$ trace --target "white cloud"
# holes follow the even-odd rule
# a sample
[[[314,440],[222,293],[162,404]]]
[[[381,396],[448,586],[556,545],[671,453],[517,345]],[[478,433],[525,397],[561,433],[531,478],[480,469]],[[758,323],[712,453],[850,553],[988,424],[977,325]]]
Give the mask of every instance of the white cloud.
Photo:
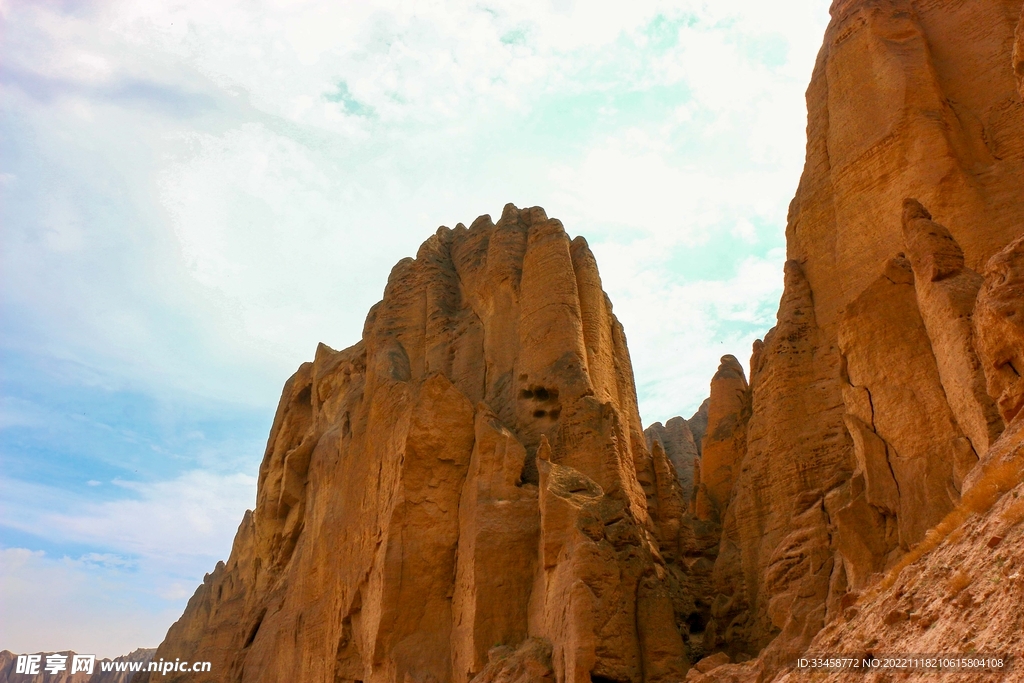
[[[90,501],[85,490],[71,490],[6,479],[0,481],[0,517],[6,527],[71,548],[94,547],[102,550],[61,556],[19,547],[0,548],[0,609],[6,617],[0,621],[0,642],[15,652],[72,650],[112,657],[143,647],[156,647],[202,579],[220,559],[226,559],[244,510],[255,505],[255,478],[244,474],[218,475],[203,471],[189,471],[172,480],[146,484],[116,480],[112,483],[132,496],[101,502]]]
[[[640,399],[640,411],[645,424],[666,420],[678,414],[688,417],[708,395],[710,382],[722,355],[735,355],[749,372],[749,358],[753,341],[762,337],[775,322],[775,313],[782,290],[781,268],[785,257],[782,249],[771,250],[765,258],[749,257],[738,265],[736,273],[727,279],[693,281],[684,283],[659,281],[664,275],[656,269],[641,269],[632,266],[643,259],[631,258],[629,252],[654,253],[649,244],[641,242],[627,247],[594,247],[599,262],[613,265],[602,269],[602,276],[606,289],[617,292],[613,309],[625,327]]]
[[[123,565],[115,561],[100,562],[94,557],[77,559],[49,557],[46,553],[22,548],[0,548],[0,610],[5,616],[0,621],[0,639],[4,648],[17,652],[52,652],[70,649],[78,652],[113,658],[127,653],[139,647],[154,647],[161,642],[169,626],[180,614],[181,600],[171,603],[153,599],[147,592],[145,579],[124,570]]]
[[[116,499],[99,502],[88,500],[89,491],[60,489],[50,486],[7,479],[2,480],[2,517],[4,525],[52,542],[101,548],[120,557],[135,557],[141,566],[180,576],[184,574],[198,579],[219,560],[227,558],[235,531],[245,510],[255,505],[256,479],[243,473],[224,475],[193,469],[171,480],[146,483],[118,480],[111,483],[128,494]]]

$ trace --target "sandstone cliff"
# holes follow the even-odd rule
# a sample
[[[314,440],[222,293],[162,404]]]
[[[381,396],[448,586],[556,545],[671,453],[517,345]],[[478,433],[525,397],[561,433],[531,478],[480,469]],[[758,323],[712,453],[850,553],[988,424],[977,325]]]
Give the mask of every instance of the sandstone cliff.
[[[519,210],[509,204],[496,225],[485,215],[470,227],[442,228],[392,271],[382,301],[369,312],[361,342],[339,352],[322,345],[286,384],[260,471],[257,507],[242,520],[229,560],[207,577],[157,653],[166,660],[181,656],[213,661],[212,681],[385,681],[442,683],[468,680],[675,681],[687,672],[686,617],[693,608],[689,579],[680,563],[680,527],[685,505],[676,469],[660,443],[649,453],[641,427],[626,339],[604,292],[593,256],[583,238],[569,239],[561,225],[538,208]]]
[[[990,259],[972,313],[971,329],[978,360],[1005,427],[967,477],[949,491],[956,504],[949,505],[948,497],[926,491],[929,481],[952,481],[950,472],[906,474],[905,467],[927,456],[904,457],[879,435],[873,436],[876,451],[866,459],[860,455],[852,484],[829,495],[844,501],[835,526],[840,552],[848,567],[875,557],[888,566],[885,577],[867,581],[863,565],[824,628],[811,640],[806,656],[846,656],[858,660],[908,654],[985,655],[1000,657],[1009,664],[1004,671],[947,673],[959,681],[1022,680],[1019,663],[1007,660],[1021,652],[1024,617],[1018,608],[1024,599],[1024,482],[1024,415],[1021,398],[1024,381],[1015,369],[1024,350],[1024,235]],[[719,666],[702,671],[700,664],[686,676],[689,681],[752,681],[769,679],[779,667],[764,655],[760,659],[739,666],[718,661]],[[947,510],[896,563],[886,562],[884,553],[898,553],[901,518],[934,518],[936,504]],[[872,681],[892,680],[894,670],[881,670],[868,674],[834,670],[815,673],[815,680],[848,680],[851,676]],[[882,287],[903,287],[909,268],[903,258],[889,262]],[[810,673],[795,668],[789,660],[775,678],[780,681],[805,681]],[[938,451],[925,467],[949,468],[953,464]],[[888,348],[895,340],[882,334],[873,338],[877,348]],[[909,214],[923,221],[921,205],[908,201]],[[941,447],[944,432],[919,433]],[[917,498],[923,507],[919,510],[901,503],[905,497]],[[911,400],[905,407],[912,418],[920,407]],[[918,678],[933,678],[938,672],[916,671]],[[937,382],[938,372],[915,379]],[[854,438],[859,453],[867,440]],[[834,510],[837,502],[826,500],[826,511]],[[922,273],[916,269],[909,274],[920,282]],[[923,327],[919,318],[907,322]],[[911,300],[897,292],[894,299]],[[904,438],[914,433],[907,427]]]
[[[747,426],[746,452],[724,517],[722,534],[736,550],[716,557],[714,600],[730,606],[721,619],[737,624],[743,648],[753,654],[772,643],[761,658],[777,667],[805,648],[824,623],[838,613],[842,597],[897,561],[958,503],[965,477],[1004,427],[982,376],[970,319],[985,262],[1024,230],[1024,106],[1016,87],[1012,53],[1022,2],[961,3],[950,0],[837,0],[808,91],[808,158],[787,226],[788,257],[777,325],[753,351],[750,381],[751,413]]]

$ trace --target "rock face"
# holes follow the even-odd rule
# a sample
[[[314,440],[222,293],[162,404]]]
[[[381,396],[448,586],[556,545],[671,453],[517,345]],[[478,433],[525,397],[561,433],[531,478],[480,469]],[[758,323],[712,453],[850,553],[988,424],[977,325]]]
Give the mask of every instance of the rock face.
[[[649,453],[642,433],[626,339],[602,287],[593,255],[582,238],[572,239],[539,208],[520,210],[509,204],[496,226],[486,215],[469,227],[442,228],[391,273],[383,298],[368,314],[362,340],[341,352],[324,346],[286,383],[260,471],[257,507],[243,518],[229,559],[208,575],[159,649],[158,657],[211,660],[214,681],[384,681],[436,683],[480,681],[675,681],[686,673],[686,577],[677,563],[684,502],[676,470],[661,442]]]
[[[719,522],[729,502],[733,485],[746,449],[746,427],[750,414],[750,400],[749,389],[742,366],[734,356],[728,355],[722,357],[720,366],[712,379],[707,411],[707,426],[702,441],[699,485],[696,492],[695,514],[698,519]]]
[[[1022,642],[1019,606],[1024,590],[1020,569],[1024,557],[1024,416],[1020,399],[1020,376],[1015,370],[1024,346],[1024,234],[990,258],[981,277],[963,267],[957,246],[917,202],[909,199],[905,219],[921,221],[934,248],[923,258],[912,236],[906,245],[912,259],[897,254],[886,263],[880,276],[847,307],[840,328],[844,415],[856,454],[852,477],[826,493],[823,505],[836,555],[817,558],[841,568],[844,583],[830,582],[824,602],[791,600],[788,608],[823,610],[825,625],[807,644],[806,655],[863,657],[870,653],[984,653],[1004,657],[1018,651]],[[810,674],[777,655],[782,647],[794,648],[794,639],[785,632],[753,661],[708,668],[697,662],[687,681],[800,681]],[[999,429],[979,461],[967,433],[979,411],[958,412],[951,397],[958,396],[1000,408]],[[978,295],[974,303],[955,310],[946,304],[958,298],[934,293],[937,285],[957,291],[967,281]],[[923,310],[937,301],[939,313],[963,312],[947,321],[942,334],[933,334]],[[943,356],[930,351],[947,342],[945,359],[977,360],[943,376]],[[959,680],[1010,680],[1007,672],[957,674]],[[819,671],[814,680],[847,680],[850,673]],[[989,396],[978,395],[974,367],[981,368]],[[891,672],[871,673],[871,680],[887,680]],[[844,592],[834,603],[829,600],[839,584]],[[741,502],[737,491],[730,507]]]
[[[1016,38],[1013,51],[1013,69],[1017,80],[1018,90],[1024,100],[1024,12],[1021,17],[1016,29],[1015,36]]]
[[[804,649],[820,628],[840,611],[842,597],[894,563],[957,504],[973,468],[1003,430],[1002,404],[1014,404],[1012,345],[1006,329],[991,341],[975,326],[1001,304],[987,308],[981,274],[987,261],[1024,231],[1024,108],[1018,88],[1020,50],[1012,57],[1022,2],[962,3],[951,0],[837,0],[808,91],[807,163],[787,223],[788,259],[777,325],[753,351],[750,382],[751,406],[745,453],[723,520],[721,547],[715,562],[714,598],[739,647],[752,655],[771,643],[759,660],[768,672]],[[1006,369],[993,384],[985,363]]]
[[[1021,651],[1023,618],[1018,606],[1024,601],[1024,576],[1021,571],[1024,541],[1024,416],[1012,406],[1001,414],[1007,426],[972,474],[959,505],[930,532],[932,539],[909,556],[905,567],[897,566],[886,580],[864,592],[848,594],[844,611],[816,636],[809,650],[820,652],[976,652],[1004,656]],[[1002,352],[993,354],[987,349],[1013,346],[1019,351],[1024,349],[1024,337],[1017,314],[1024,303],[1021,288],[1024,276],[1024,236],[994,256],[986,266],[984,282],[976,307],[974,322],[986,374],[997,398],[1010,391],[1003,382]],[[960,680],[1019,680],[1016,663],[1004,673],[958,674]],[[806,680],[807,672],[784,670],[778,680]],[[820,680],[846,680],[841,673],[834,672]],[[1016,329],[1006,329],[1009,321]]]
[[[708,418],[708,408],[710,399],[705,399],[695,413],[686,421],[694,438],[697,449],[698,457],[701,453],[701,450],[703,437],[707,430]]]
[[[695,494],[695,480],[694,476],[695,464],[699,452],[697,442],[687,420],[677,416],[670,419],[664,424],[656,422],[645,429],[644,433],[648,449],[652,451],[659,444],[672,464],[678,478],[683,500],[688,502]]]

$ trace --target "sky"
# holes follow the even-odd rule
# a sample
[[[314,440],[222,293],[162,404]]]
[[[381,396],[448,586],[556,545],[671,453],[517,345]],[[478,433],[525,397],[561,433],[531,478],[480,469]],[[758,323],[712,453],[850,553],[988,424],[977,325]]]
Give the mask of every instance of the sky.
[[[485,212],[497,219],[506,203],[543,208],[589,242],[629,344],[644,424],[692,414],[706,395],[721,354],[734,353],[746,366],[752,342],[772,327],[781,292],[786,211],[799,179],[805,149],[805,91],[828,18],[828,0],[531,1],[322,0],[37,1],[0,0],[0,614],[0,648],[19,652],[67,650],[111,656],[159,643],[207,571],[226,556],[243,511],[255,502],[256,475],[283,382],[321,341],[340,349],[358,341],[367,310],[380,298],[390,269],[442,225],[468,224]]]

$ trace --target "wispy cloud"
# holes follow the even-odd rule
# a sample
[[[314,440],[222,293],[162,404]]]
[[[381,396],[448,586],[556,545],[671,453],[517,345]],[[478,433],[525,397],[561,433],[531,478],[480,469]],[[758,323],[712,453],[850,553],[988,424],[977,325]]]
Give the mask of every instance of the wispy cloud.
[[[34,551],[23,548],[0,548],[0,600],[5,616],[0,622],[0,638],[4,648],[17,652],[55,651],[68,649],[112,658],[129,652],[139,647],[154,647],[162,641],[167,629],[180,614],[181,595],[173,594],[173,600],[154,600],[148,585],[151,579],[133,572],[116,558],[90,557],[79,558],[53,557],[42,551]]]
[[[202,471],[189,471],[174,479],[147,484],[117,479],[103,486],[122,490],[120,496],[104,502],[91,501],[86,486],[75,489],[7,479],[0,480],[0,514],[5,537],[17,531],[19,541],[45,545],[47,551],[15,546],[0,549],[0,608],[6,616],[0,623],[0,639],[9,650],[30,651],[67,649],[113,657],[140,647],[158,645],[203,576],[221,559],[226,558],[242,511],[255,505],[255,478],[245,474],[218,475]]]
[[[169,573],[194,572],[200,567],[210,567],[219,559],[226,558],[241,512],[255,505],[256,478],[248,474],[217,475],[200,469],[184,473],[172,480],[146,483],[116,479],[107,484],[122,489],[121,497],[100,502],[90,500],[90,491],[83,487],[76,489],[8,479],[0,479],[0,507],[4,526],[53,542],[106,549],[122,558],[130,558],[152,569],[158,567]],[[111,557],[115,555],[99,553],[82,557]]]

